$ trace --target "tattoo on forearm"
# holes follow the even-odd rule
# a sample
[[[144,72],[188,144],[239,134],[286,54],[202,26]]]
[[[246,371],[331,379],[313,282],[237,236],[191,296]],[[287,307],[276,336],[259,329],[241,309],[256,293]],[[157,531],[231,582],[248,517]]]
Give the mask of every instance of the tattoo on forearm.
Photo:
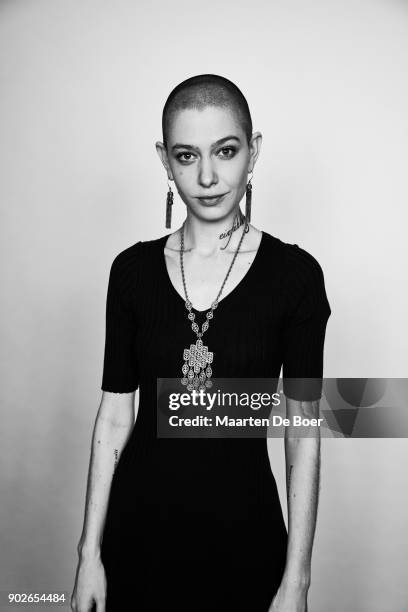
[[[290,494],[290,488],[292,473],[293,465],[290,465],[289,470],[288,483],[287,492],[288,498]]]
[[[115,461],[114,465],[114,469],[115,471],[118,461],[118,450],[116,449],[114,449]]]

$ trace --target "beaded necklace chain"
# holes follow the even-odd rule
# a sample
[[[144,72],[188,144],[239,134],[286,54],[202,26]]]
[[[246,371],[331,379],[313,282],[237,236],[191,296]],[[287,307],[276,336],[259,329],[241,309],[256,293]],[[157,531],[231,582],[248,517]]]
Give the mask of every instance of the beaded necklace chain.
[[[193,306],[188,296],[185,278],[183,258],[184,254],[184,230],[185,222],[183,222],[180,239],[180,262],[185,298],[185,306],[188,311],[188,318],[191,322],[191,328],[196,333],[197,337],[195,344],[191,344],[189,348],[185,348],[183,352],[184,363],[182,367],[183,377],[180,379],[182,384],[186,386],[189,391],[210,388],[214,382],[211,381],[212,371],[211,365],[215,356],[213,352],[208,351],[208,346],[203,345],[202,336],[209,327],[209,322],[213,317],[214,310],[217,308],[219,299],[241,246],[247,227],[247,220],[245,220],[244,228],[237,248],[224,280],[219,291],[217,296],[212,304],[210,309],[206,314],[206,320],[202,323],[201,332],[199,326],[195,321],[195,313],[192,312]]]

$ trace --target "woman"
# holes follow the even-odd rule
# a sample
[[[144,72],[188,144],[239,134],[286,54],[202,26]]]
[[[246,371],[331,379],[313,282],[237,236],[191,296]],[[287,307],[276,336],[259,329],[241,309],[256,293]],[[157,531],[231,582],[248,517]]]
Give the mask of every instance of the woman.
[[[114,611],[130,610],[306,612],[318,490],[320,438],[285,438],[289,518],[286,529],[265,438],[161,438],[156,433],[156,385],[158,377],[180,377],[188,389],[211,386],[211,377],[279,377],[282,365],[288,415],[317,416],[321,387],[325,330],[330,313],[320,264],[307,252],[249,224],[252,186],[249,177],[259,156],[262,135],[253,132],[248,105],[240,90],[230,81],[217,75],[199,75],[182,82],[171,92],[162,114],[163,141],[155,144],[167,174],[188,209],[182,228],[156,239],[138,242],[116,255],[111,268],[107,296],[105,353],[102,385],[103,395],[95,427],[84,527],[78,547],[79,561],[71,605],[74,612],[85,612],[95,600],[99,610]],[[190,376],[191,364],[185,350],[201,339],[215,358]],[[290,380],[296,376],[318,381],[317,385],[296,387]],[[172,192],[170,185],[166,205],[166,227],[170,227]],[[134,393],[140,387],[138,415],[134,425]],[[246,192],[246,216],[238,206]]]

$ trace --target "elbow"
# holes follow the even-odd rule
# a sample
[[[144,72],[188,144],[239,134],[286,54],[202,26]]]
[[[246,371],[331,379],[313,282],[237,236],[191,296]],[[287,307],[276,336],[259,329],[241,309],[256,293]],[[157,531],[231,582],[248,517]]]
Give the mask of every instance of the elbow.
[[[115,429],[118,428],[120,429],[133,427],[135,419],[135,408],[134,403],[135,393],[123,393],[123,394],[104,392],[102,398],[98,412],[97,421]]]

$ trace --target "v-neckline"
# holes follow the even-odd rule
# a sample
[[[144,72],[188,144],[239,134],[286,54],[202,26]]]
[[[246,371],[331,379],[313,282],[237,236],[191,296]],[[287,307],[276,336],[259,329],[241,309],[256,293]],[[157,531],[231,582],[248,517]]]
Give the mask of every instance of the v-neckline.
[[[242,288],[250,275],[254,273],[255,267],[260,258],[260,253],[263,247],[265,240],[265,232],[261,230],[261,239],[254,258],[250,266],[245,274],[234,288],[226,295],[218,300],[218,307],[231,297],[234,297]],[[169,233],[161,238],[159,245],[160,247],[160,256],[163,274],[167,281],[167,283],[172,294],[181,302],[185,305],[185,298],[181,296],[173,284],[169,275],[164,250],[167,240],[171,233]],[[192,310],[199,314],[203,314],[211,309],[211,304],[209,307],[203,310],[198,310],[193,305]]]

